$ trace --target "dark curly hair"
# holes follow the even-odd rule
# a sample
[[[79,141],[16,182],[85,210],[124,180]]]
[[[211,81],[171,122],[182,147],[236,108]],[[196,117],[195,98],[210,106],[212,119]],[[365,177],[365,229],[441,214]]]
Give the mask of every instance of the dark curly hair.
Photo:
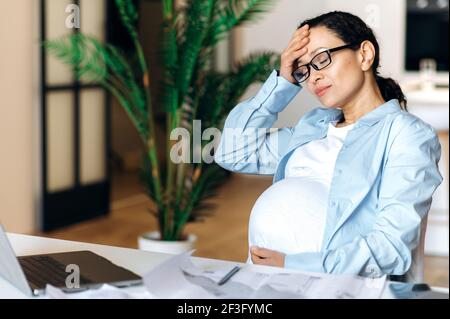
[[[332,11],[304,21],[297,27],[300,28],[305,25],[308,24],[310,28],[321,26],[324,26],[334,33],[342,40],[346,43],[358,43],[354,48],[354,50],[358,49],[361,42],[367,40],[371,42],[375,48],[375,56],[372,66],[372,70],[379,88],[384,99],[386,101],[393,99],[397,99],[402,109],[407,110],[407,100],[401,88],[397,82],[391,78],[385,78],[380,76],[378,71],[380,56],[380,50],[378,42],[371,28],[360,18],[350,13],[338,11]]]

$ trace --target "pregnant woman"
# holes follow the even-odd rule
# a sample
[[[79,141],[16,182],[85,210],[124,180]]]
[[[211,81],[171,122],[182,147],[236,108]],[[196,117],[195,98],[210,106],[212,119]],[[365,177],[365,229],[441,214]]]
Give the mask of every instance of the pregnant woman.
[[[380,49],[372,30],[360,18],[348,13],[334,11],[303,22],[282,54],[280,70],[274,70],[256,96],[237,105],[227,117],[215,160],[221,166],[231,171],[250,174],[274,175],[273,185],[260,196],[252,209],[249,226],[249,262],[326,273],[346,273],[364,276],[403,275],[409,271],[413,262],[413,252],[419,245],[421,230],[430,207],[433,193],[442,181],[438,168],[441,150],[437,136],[432,127],[407,112],[405,98],[400,87],[394,80],[382,77],[378,74]],[[278,115],[303,87],[315,95],[324,107],[317,107],[303,116],[295,127],[271,129]]]

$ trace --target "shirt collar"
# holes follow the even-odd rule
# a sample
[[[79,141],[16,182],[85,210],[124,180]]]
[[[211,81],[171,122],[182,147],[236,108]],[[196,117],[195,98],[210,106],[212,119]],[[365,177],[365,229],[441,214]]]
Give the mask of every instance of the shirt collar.
[[[360,123],[362,125],[371,126],[375,124],[384,118],[388,114],[397,112],[401,110],[400,104],[397,99],[391,99],[363,116],[354,124]],[[331,122],[342,119],[343,114],[341,109],[330,109],[326,108],[326,114],[325,118],[319,119],[319,122],[326,123],[327,125]]]

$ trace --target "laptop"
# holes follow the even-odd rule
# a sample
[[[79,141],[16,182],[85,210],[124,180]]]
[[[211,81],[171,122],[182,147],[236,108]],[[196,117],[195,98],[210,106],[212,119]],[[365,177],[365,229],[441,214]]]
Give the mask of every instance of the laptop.
[[[34,255],[16,257],[11,245],[1,224],[0,227],[0,276],[7,281],[26,294],[32,296],[36,296],[44,294],[46,285],[50,284],[61,289],[66,292],[77,292],[89,289],[95,289],[106,283],[118,287],[127,287],[142,284],[142,278],[130,271],[114,264],[105,258],[90,251],[77,251],[57,253]]]

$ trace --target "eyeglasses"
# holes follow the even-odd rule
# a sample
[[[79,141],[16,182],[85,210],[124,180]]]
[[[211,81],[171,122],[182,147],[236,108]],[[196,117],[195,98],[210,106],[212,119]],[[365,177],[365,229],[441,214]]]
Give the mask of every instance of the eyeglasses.
[[[309,78],[310,74],[310,69],[311,65],[317,71],[322,69],[326,67],[332,63],[331,54],[333,52],[349,48],[352,48],[359,44],[358,42],[354,42],[349,44],[326,50],[319,53],[314,56],[308,64],[302,65],[297,68],[292,74],[295,80],[301,83],[305,81]]]

